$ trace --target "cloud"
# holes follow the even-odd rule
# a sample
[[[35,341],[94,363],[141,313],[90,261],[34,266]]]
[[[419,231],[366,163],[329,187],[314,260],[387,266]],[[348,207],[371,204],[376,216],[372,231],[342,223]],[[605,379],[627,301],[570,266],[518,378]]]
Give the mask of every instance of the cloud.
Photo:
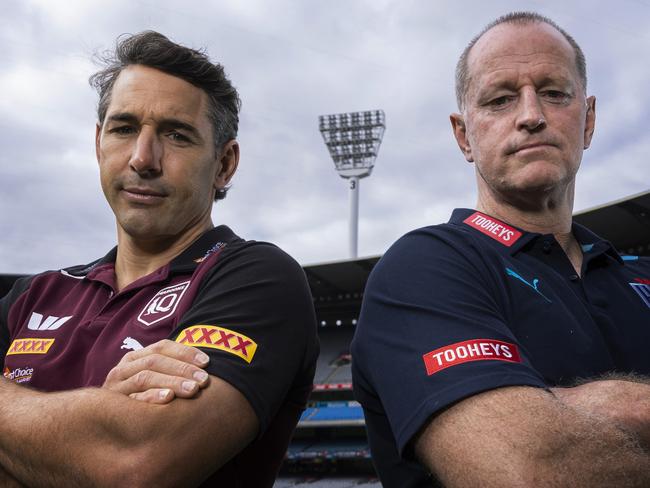
[[[3,70],[0,74],[0,199],[1,209],[0,272],[30,272],[89,261],[104,254],[115,242],[113,220],[99,188],[93,145],[96,96],[85,81],[95,68],[91,60],[94,50],[111,48],[119,34],[155,28],[179,42],[195,47],[206,47],[213,59],[222,62],[244,99],[240,130],[242,160],[229,197],[214,207],[214,223],[226,223],[245,238],[276,242],[304,263],[347,258],[348,196],[346,182],[337,176],[318,130],[317,115],[380,108],[386,112],[387,128],[372,177],[361,181],[359,255],[380,254],[401,234],[413,228],[447,220],[454,206],[473,206],[476,200],[473,166],[465,162],[452,137],[448,116],[454,109],[453,75],[456,59],[469,39],[486,23],[506,11],[527,8],[551,16],[581,42],[589,61],[590,91],[599,95],[596,137],[582,164],[575,208],[585,208],[647,189],[648,138],[644,131],[650,112],[644,92],[650,81],[650,71],[644,62],[650,41],[647,29],[650,6],[633,0],[584,6],[560,1],[435,2],[394,0],[341,2],[264,1],[180,3],[161,0],[59,3],[42,1],[14,2],[0,20]]]

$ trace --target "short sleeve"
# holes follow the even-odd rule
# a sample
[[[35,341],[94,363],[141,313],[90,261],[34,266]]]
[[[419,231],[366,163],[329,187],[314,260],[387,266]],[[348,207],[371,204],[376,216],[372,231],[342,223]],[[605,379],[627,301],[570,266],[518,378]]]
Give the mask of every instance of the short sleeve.
[[[352,347],[354,391],[364,408],[377,404],[377,397],[387,416],[401,455],[410,440],[432,415],[462,399],[486,390],[513,385],[545,386],[542,376],[532,367],[507,324],[503,311],[503,299],[476,249],[436,228],[427,228],[407,234],[384,255],[371,274],[364,295],[362,310]]]
[[[14,283],[12,288],[6,296],[0,298],[0,354],[2,358],[4,367],[4,359],[9,347],[12,327],[15,330],[16,325],[10,323],[11,310],[24,292],[28,289],[34,276],[25,276],[20,278]]]
[[[264,432],[292,388],[311,386],[316,358],[318,353],[315,316],[311,296],[303,270],[292,258],[275,246],[264,243],[247,243],[223,254],[205,279],[197,296],[189,310],[184,314],[171,338],[200,348],[210,356],[207,372],[232,384],[247,398],[257,415],[260,423],[260,434]]]

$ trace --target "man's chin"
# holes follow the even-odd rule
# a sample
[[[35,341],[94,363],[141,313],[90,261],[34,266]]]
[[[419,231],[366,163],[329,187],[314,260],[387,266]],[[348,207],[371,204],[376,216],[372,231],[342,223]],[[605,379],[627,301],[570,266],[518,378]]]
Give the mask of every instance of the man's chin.
[[[166,232],[164,224],[163,226],[159,221],[153,222],[151,220],[139,219],[126,219],[119,222],[118,225],[123,233],[135,240],[141,240],[146,241],[151,240],[155,240],[169,234],[168,229]]]

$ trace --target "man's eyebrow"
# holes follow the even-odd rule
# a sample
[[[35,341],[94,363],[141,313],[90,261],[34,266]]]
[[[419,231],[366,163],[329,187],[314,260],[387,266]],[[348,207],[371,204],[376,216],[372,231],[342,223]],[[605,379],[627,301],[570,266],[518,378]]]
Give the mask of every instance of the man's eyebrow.
[[[124,113],[119,113],[113,114],[108,117],[107,118],[107,122],[131,122],[129,123],[137,122],[137,118],[134,114],[126,112],[122,112]]]
[[[174,129],[179,129],[184,131],[188,133],[197,139],[202,140],[202,138],[197,128],[192,125],[177,119],[173,118],[166,119],[162,119],[159,123],[159,127],[163,130]]]
[[[197,128],[190,124],[175,118],[167,118],[159,121],[158,125],[160,130],[179,129],[185,131],[190,135],[202,141],[203,139]],[[126,112],[112,114],[107,118],[107,122],[122,122],[135,124],[140,122],[139,120],[133,113]]]

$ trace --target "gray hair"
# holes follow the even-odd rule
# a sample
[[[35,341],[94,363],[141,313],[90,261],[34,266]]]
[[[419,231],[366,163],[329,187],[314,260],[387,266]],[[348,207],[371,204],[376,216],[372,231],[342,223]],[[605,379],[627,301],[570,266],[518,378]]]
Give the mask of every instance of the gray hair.
[[[456,67],[455,80],[455,84],[457,103],[460,110],[464,110],[465,99],[470,81],[468,63],[468,59],[470,51],[481,37],[487,32],[498,25],[507,24],[524,25],[534,23],[544,23],[549,25],[562,34],[575,51],[575,61],[577,72],[583,87],[586,91],[587,84],[586,63],[584,53],[572,36],[559,26],[553,20],[534,12],[512,12],[498,18],[490,23],[477,35],[471,40],[464,50],[459,59]]]

